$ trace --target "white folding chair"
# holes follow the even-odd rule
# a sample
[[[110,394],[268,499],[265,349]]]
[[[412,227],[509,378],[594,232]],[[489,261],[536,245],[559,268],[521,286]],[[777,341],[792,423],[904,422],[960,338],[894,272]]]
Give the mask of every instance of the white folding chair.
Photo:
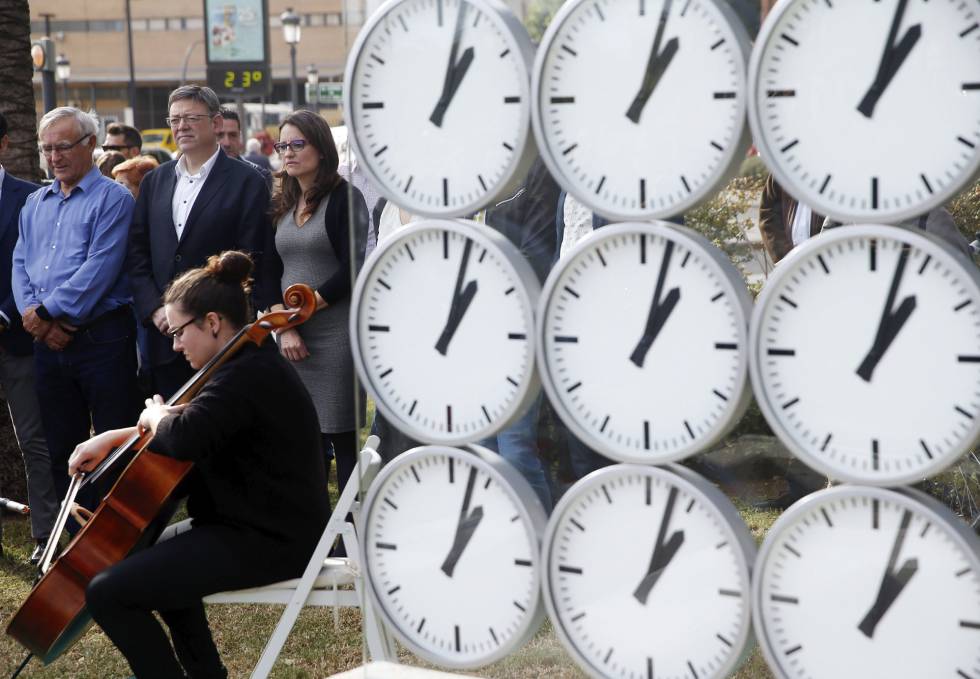
[[[268,641],[258,662],[251,675],[252,679],[263,679],[268,676],[302,608],[306,606],[355,607],[362,610],[362,622],[370,657],[375,660],[395,660],[397,656],[393,641],[367,599],[359,558],[358,541],[354,526],[345,519],[349,512],[356,521],[361,506],[357,496],[359,488],[368,488],[380,469],[381,459],[376,449],[380,441],[377,436],[370,436],[360,454],[356,471],[345,486],[306,568],[301,577],[261,587],[214,594],[204,598],[204,603],[237,604],[244,603],[285,604],[286,608]],[[348,556],[343,558],[327,557],[338,534],[342,540]],[[353,585],[353,589],[338,589],[347,585]]]

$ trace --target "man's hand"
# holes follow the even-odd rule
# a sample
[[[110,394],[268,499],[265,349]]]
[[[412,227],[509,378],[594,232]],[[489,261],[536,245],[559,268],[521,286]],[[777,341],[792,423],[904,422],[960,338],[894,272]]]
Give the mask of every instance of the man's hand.
[[[145,409],[141,414],[138,422],[137,429],[140,434],[148,432],[155,436],[157,427],[160,421],[168,416],[177,414],[184,410],[188,404],[174,405],[167,405],[162,397],[158,394],[145,400]]]
[[[56,322],[49,324],[48,332],[43,336],[43,341],[48,348],[54,351],[62,351],[73,340],[73,335],[70,333],[77,329],[73,326]]]
[[[22,324],[25,330],[38,340],[42,340],[52,325],[51,321],[45,321],[38,316],[36,312],[37,306],[28,307],[22,318]]]
[[[280,352],[284,357],[293,362],[298,362],[311,356],[304,341],[298,331],[294,327],[278,333]]]
[[[151,319],[154,326],[158,329],[161,334],[166,335],[170,329],[169,323],[167,321],[163,305],[153,312]]]

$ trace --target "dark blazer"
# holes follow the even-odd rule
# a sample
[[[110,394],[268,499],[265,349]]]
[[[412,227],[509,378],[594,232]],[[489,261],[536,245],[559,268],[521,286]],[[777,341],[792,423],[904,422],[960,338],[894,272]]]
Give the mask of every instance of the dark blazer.
[[[130,277],[137,316],[147,328],[150,365],[162,365],[180,357],[172,351],[172,341],[157,331],[151,320],[153,312],[161,306],[163,294],[170,282],[184,271],[204,265],[208,257],[226,250],[241,250],[250,254],[255,262],[253,291],[256,308],[264,308],[280,299],[278,278],[271,269],[273,258],[264,255],[274,251],[274,239],[268,213],[269,191],[262,176],[254,168],[219,151],[218,157],[195,201],[179,241],[173,223],[172,201],[176,182],[175,160],[164,164],[146,175],[143,180],[133,216],[126,267]]]
[[[10,321],[10,327],[0,334],[0,348],[13,355],[25,356],[33,353],[33,339],[22,327],[21,316],[17,309],[12,293],[11,279],[12,273],[12,254],[18,238],[19,214],[28,196],[41,187],[5,173],[0,190],[0,308]]]

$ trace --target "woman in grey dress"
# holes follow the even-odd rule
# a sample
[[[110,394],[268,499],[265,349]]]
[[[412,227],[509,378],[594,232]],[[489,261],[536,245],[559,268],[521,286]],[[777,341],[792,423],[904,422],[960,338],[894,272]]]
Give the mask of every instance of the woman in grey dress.
[[[317,411],[324,449],[327,454],[332,450],[336,459],[339,488],[343,488],[355,467],[357,445],[354,371],[348,323],[353,266],[358,267],[364,250],[363,243],[355,243],[352,263],[351,228],[359,238],[367,232],[368,213],[362,194],[337,174],[339,158],[328,124],[312,111],[297,111],[287,117],[280,126],[280,139],[275,146],[282,159],[279,188],[272,200],[273,221],[276,225],[275,246],[282,263],[281,284],[282,290],[295,283],[305,283],[316,290],[319,311],[302,326],[281,333],[278,339],[281,353],[292,362],[311,395]]]

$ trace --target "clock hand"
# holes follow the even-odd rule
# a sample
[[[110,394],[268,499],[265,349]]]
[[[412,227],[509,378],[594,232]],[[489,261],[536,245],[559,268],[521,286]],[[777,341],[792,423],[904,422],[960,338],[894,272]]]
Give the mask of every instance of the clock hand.
[[[910,510],[905,510],[900,525],[876,599],[866,615],[858,625],[859,630],[872,639],[877,625],[916,572],[919,564],[915,558],[906,559],[901,568],[896,573],[895,566],[911,520],[911,514]]]
[[[463,288],[463,282],[473,243],[471,239],[467,239],[465,244],[448,317],[446,324],[435,346],[436,350],[443,355],[447,354],[449,344],[477,291],[477,281],[471,281]]]
[[[476,478],[476,467],[471,467],[452,546],[441,567],[442,571],[449,577],[453,577],[454,570],[459,559],[472,537],[483,516],[483,506],[478,506],[469,512],[469,508]]]
[[[672,312],[680,297],[680,290],[676,287],[672,288],[661,303],[660,299],[672,255],[674,244],[671,240],[666,245],[648,317],[643,334],[631,355],[630,360],[638,367],[643,367],[646,355]]]
[[[877,103],[914,46],[920,38],[922,33],[921,24],[915,24],[908,29],[900,41],[896,44],[897,33],[907,5],[907,0],[899,0],[892,22],[876,75],[868,90],[857,107],[858,111],[868,118],[872,117]]]
[[[445,75],[442,92],[430,117],[430,122],[441,128],[446,111],[471,64],[474,58],[474,48],[470,47],[466,49],[457,62],[457,54],[459,49],[467,3],[461,0]]]
[[[874,370],[916,306],[916,295],[908,295],[893,312],[892,309],[908,258],[908,248],[903,248],[901,252],[885,303],[877,331],[872,345],[856,372],[865,381],[870,382]]]
[[[674,531],[668,540],[664,541],[666,532],[673,510],[677,494],[677,487],[671,487],[668,497],[664,514],[658,533],[648,571],[641,580],[633,594],[638,602],[645,605],[652,589],[677,552],[684,541],[684,530]]]
[[[659,19],[658,26],[641,85],[626,114],[631,121],[638,124],[643,110],[646,104],[663,75],[679,48],[679,41],[676,37],[669,39],[662,52],[660,48],[672,0],[665,0]]]

